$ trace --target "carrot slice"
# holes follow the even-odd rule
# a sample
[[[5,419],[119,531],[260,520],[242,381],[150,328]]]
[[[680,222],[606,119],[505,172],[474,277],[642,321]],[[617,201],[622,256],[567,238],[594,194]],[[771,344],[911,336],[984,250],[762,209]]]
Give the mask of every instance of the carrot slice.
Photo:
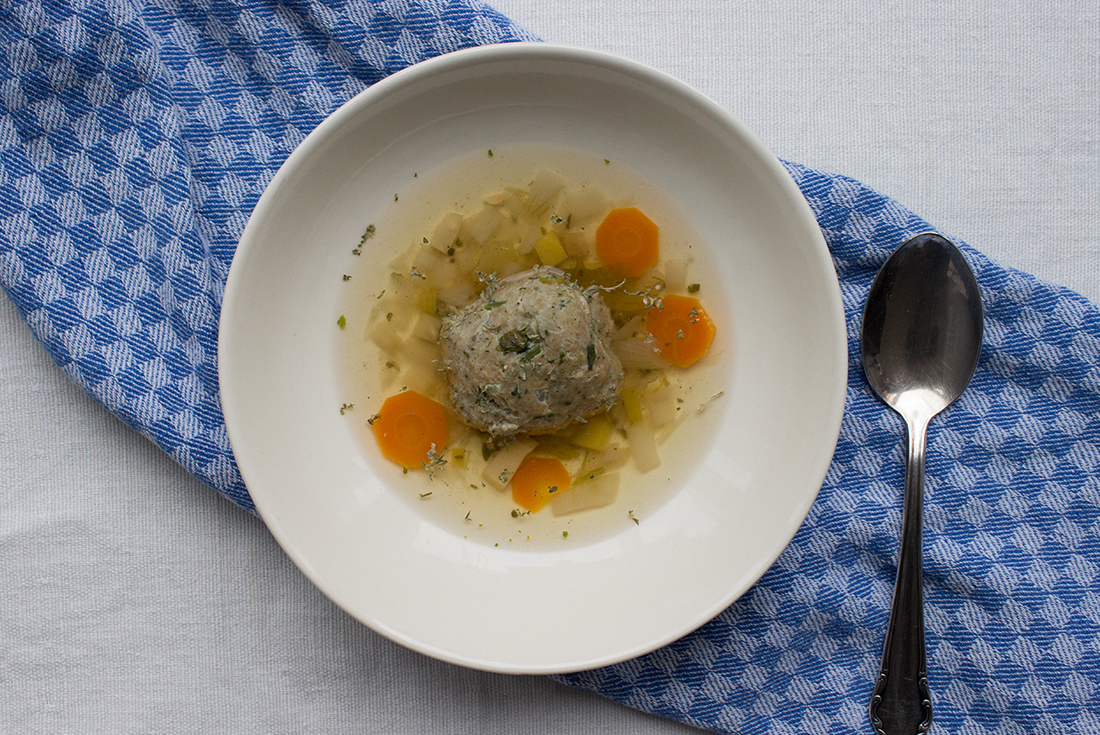
[[[646,215],[636,208],[619,208],[611,210],[597,229],[596,236],[596,253],[601,262],[619,275],[629,277],[638,277],[658,262],[658,227]]]
[[[441,452],[449,440],[449,430],[445,410],[443,405],[413,390],[405,390],[386,399],[372,425],[374,433],[384,455],[389,459],[409,469],[424,467],[430,460],[428,453],[434,444],[435,452]]]
[[[525,509],[533,512],[542,508],[558,493],[568,490],[571,482],[570,474],[559,459],[548,457],[538,457],[528,456],[520,465],[511,479],[513,501]]]
[[[687,367],[702,358],[709,351],[715,332],[715,326],[696,298],[677,295],[663,296],[661,308],[650,308],[647,315],[647,329],[654,337],[662,359],[680,367]]]

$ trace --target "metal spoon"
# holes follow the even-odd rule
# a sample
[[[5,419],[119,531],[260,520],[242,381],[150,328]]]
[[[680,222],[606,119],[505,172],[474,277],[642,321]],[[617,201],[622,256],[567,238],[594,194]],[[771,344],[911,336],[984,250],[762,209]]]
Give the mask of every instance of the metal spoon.
[[[927,678],[922,597],[921,524],[926,431],[929,420],[948,406],[964,391],[974,372],[981,349],[983,318],[980,291],[971,270],[955,245],[935,233],[923,233],[908,240],[891,255],[878,274],[870,290],[863,317],[862,352],[864,371],[874,392],[905,419],[908,436],[908,454],[900,551],[894,596],[879,675],[868,710],[873,727],[881,735],[907,735],[926,732],[933,717]]]

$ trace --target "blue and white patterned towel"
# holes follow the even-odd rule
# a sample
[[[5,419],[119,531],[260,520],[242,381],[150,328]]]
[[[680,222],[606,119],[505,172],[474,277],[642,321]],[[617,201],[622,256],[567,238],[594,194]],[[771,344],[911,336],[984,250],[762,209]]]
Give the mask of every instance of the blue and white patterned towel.
[[[216,365],[217,320],[226,276],[238,237],[266,183],[298,142],[338,105],[385,75],[423,59],[467,46],[532,38],[479,0],[246,1],[233,5],[184,1],[31,2],[0,2],[0,283],[60,367],[88,392],[204,481],[243,507],[253,509],[233,461],[218,401]],[[968,393],[931,426],[926,506],[925,558],[929,667],[938,733],[1100,733],[1100,311],[1075,294],[1001,267],[966,247],[987,301],[984,357]],[[778,562],[744,598],[694,634],[640,659],[560,679],[635,707],[718,731],[745,733],[866,733],[866,709],[889,607],[898,537],[903,466],[901,421],[870,395],[855,357],[862,302],[875,272],[895,245],[928,225],[896,203],[851,179],[788,165],[817,215],[835,259],[848,316],[850,371],[846,414],[833,466],[805,524]]]

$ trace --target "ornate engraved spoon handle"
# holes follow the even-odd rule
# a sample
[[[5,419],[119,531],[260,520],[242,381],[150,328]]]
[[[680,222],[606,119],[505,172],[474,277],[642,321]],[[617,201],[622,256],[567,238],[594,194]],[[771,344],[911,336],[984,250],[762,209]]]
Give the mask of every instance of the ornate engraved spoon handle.
[[[880,672],[870,704],[870,719],[877,735],[912,735],[926,732],[931,724],[932,710],[927,675],[923,614],[921,545],[925,439],[929,416],[907,421],[909,445],[900,551],[893,603],[885,641]]]

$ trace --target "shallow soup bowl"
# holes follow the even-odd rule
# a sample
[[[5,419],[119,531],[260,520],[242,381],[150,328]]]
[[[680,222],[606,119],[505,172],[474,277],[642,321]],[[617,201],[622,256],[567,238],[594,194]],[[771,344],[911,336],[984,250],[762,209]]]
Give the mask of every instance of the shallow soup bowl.
[[[375,84],[339,108],[303,141],[270,182],[246,226],[231,267],[221,315],[219,354],[221,395],[230,441],[245,484],[273,536],[304,574],[347,613],[386,637],[429,656],[469,667],[508,673],[572,672],[606,665],[647,653],[700,627],[744,594],[774,562],[801,525],[824,479],[838,436],[845,395],[848,353],[839,288],[827,247],[811,211],[784,167],[744,125],[704,95],[660,71],[608,53],[546,44],[507,44],[457,52],[415,65]],[[624,482],[614,505],[564,520],[543,512],[515,519],[508,500],[480,491],[502,511],[491,524],[488,510],[451,498],[410,491],[407,476],[381,455],[365,424],[377,406],[348,399],[349,339],[362,337],[348,297],[409,243],[387,240],[385,227],[426,198],[418,193],[471,157],[505,166],[557,150],[637,183],[640,200],[655,196],[679,217],[692,238],[693,265],[718,329],[683,422],[662,446],[663,465]],[[363,241],[366,225],[380,223],[375,236]]]

